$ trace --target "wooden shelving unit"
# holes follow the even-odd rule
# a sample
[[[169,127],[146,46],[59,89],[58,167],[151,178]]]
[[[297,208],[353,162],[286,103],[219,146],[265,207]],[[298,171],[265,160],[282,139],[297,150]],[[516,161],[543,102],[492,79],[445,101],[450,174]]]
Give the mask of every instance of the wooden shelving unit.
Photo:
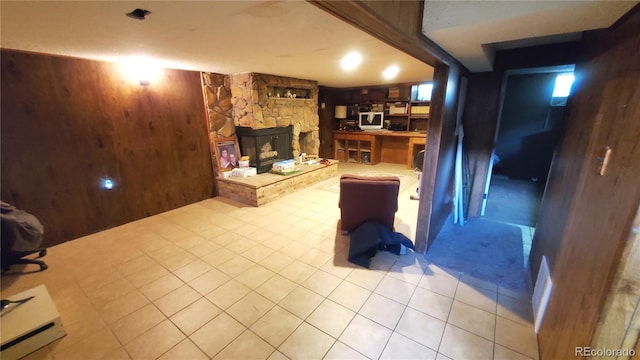
[[[412,87],[417,84],[409,83],[396,85],[353,88],[344,89],[341,94],[338,101],[341,104],[347,106],[347,120],[356,121],[358,112],[373,111],[384,111],[385,121],[386,126],[390,126],[390,130],[401,131],[409,131],[426,132],[428,128],[430,101],[417,101],[411,97]]]

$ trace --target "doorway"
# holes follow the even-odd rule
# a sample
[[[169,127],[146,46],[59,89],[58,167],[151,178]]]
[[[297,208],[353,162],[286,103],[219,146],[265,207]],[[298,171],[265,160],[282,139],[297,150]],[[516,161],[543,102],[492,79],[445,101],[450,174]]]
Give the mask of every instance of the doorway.
[[[572,80],[574,65],[546,68],[524,69],[508,71],[503,82],[501,98],[501,106],[495,138],[495,146],[489,171],[481,215],[491,220],[535,228],[539,208],[554,152],[561,139],[565,123],[565,107],[571,83],[566,91],[560,91],[567,76]]]

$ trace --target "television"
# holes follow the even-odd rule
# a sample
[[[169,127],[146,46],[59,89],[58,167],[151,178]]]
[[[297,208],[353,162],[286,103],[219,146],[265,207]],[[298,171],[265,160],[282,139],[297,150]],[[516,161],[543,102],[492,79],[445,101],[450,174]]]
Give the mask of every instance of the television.
[[[383,129],[384,123],[384,112],[360,112],[359,114],[358,127],[362,130],[378,130]]]

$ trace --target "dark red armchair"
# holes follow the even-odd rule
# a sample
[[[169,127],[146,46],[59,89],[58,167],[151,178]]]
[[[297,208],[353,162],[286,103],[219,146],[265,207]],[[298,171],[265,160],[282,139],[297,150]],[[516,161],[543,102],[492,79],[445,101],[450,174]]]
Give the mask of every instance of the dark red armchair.
[[[395,176],[371,177],[344,174],[340,177],[340,193],[339,206],[341,210],[341,231],[350,232],[363,223],[369,221],[375,221],[380,223],[393,229],[395,214],[398,209],[398,196],[400,184],[399,178]]]

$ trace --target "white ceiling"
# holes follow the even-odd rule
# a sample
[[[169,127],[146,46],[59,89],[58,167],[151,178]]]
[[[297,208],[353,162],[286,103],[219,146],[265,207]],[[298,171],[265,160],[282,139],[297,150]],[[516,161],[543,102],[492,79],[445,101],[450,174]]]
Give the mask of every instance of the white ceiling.
[[[578,40],[583,31],[603,28],[607,28],[639,2],[637,1],[578,1],[572,0],[548,1],[457,1],[425,0],[423,16],[423,33],[473,72],[492,71],[495,50]]]
[[[432,68],[334,17],[304,1],[11,1],[1,0],[1,47],[6,48],[110,61],[115,61],[133,55],[146,55],[157,59],[166,67],[228,74],[246,72],[256,72],[314,80],[325,86],[342,87],[431,80],[433,72]],[[423,32],[472,71],[490,71],[495,48],[518,47],[522,39],[533,38],[533,42],[558,41],[558,37],[549,35],[571,33],[572,38],[582,30],[607,27],[637,3],[637,1],[497,1],[426,1]],[[340,70],[340,58],[353,49],[362,52],[364,63],[355,71],[348,73]],[[381,76],[382,71],[393,63],[402,69],[396,79],[384,80]],[[136,8],[143,8],[151,11],[146,20],[134,20],[124,15]]]

